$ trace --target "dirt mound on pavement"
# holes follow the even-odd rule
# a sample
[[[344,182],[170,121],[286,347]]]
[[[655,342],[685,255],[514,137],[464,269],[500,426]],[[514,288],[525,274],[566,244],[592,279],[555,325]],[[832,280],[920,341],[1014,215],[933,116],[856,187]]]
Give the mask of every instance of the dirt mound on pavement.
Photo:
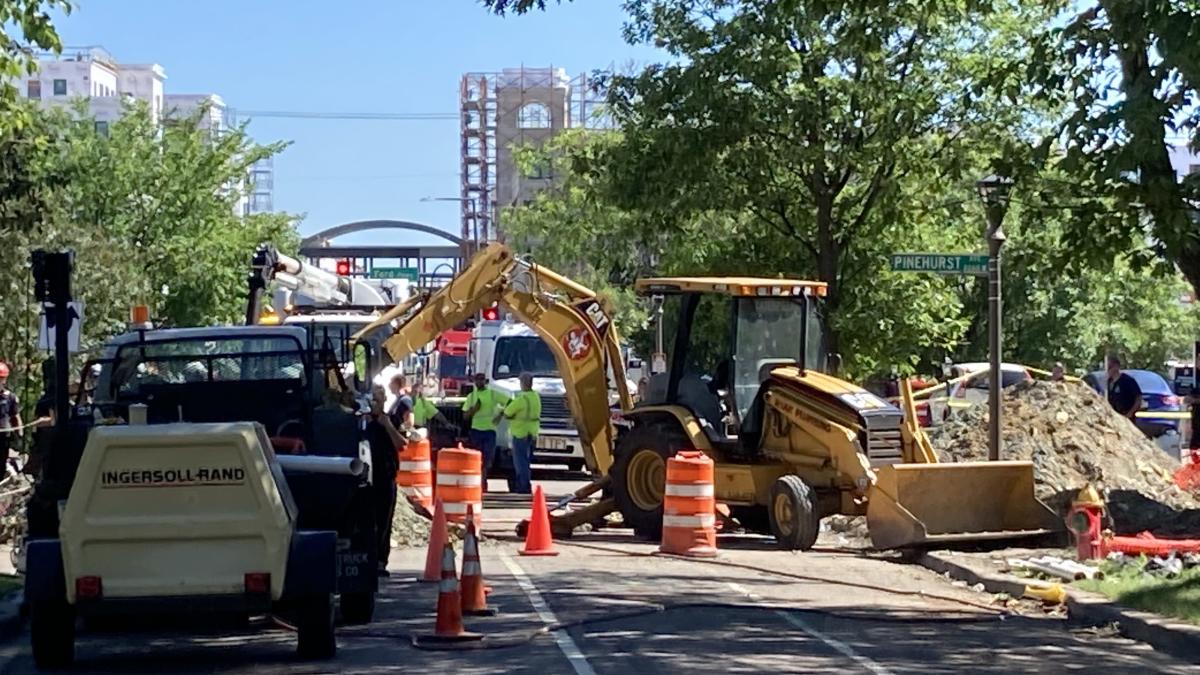
[[[1148,530],[1165,535],[1200,534],[1200,497],[1180,490],[1171,479],[1180,464],[1142,434],[1133,423],[1115,413],[1105,399],[1085,385],[1079,383],[1038,381],[1004,389],[1003,459],[1026,460],[1034,462],[1037,496],[1064,515],[1077,490],[1088,483],[1103,491],[1116,531],[1122,534]],[[979,461],[988,459],[988,416],[985,404],[962,410],[930,434],[931,441],[942,462]]]

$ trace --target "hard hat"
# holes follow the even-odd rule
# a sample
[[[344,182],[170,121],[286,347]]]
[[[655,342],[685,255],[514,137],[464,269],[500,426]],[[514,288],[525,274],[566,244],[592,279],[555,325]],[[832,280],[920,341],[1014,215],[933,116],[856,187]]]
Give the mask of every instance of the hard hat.
[[[5,378],[9,376],[9,368],[7,364],[3,362],[0,362],[0,377],[5,377]]]

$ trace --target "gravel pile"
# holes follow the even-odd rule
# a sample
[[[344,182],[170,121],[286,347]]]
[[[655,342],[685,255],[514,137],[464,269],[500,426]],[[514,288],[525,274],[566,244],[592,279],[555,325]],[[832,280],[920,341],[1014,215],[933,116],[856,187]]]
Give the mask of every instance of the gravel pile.
[[[418,513],[408,499],[401,494],[398,498],[393,518],[393,526],[391,536],[393,547],[412,547],[427,546],[432,523],[429,519]]]
[[[0,544],[10,544],[24,536],[26,529],[26,505],[29,497],[32,493],[32,480],[27,476],[9,471],[9,475],[0,482]]]
[[[1077,490],[1088,483],[1101,490],[1108,504],[1114,530],[1120,534],[1150,531],[1162,535],[1200,534],[1200,498],[1176,487],[1171,478],[1180,464],[1143,435],[1130,421],[1116,414],[1100,395],[1080,383],[1037,381],[1004,389],[1003,459],[1033,461],[1035,469],[1036,493],[1046,503],[1065,515]],[[986,405],[962,410],[929,435],[941,462],[986,461],[988,421]]]

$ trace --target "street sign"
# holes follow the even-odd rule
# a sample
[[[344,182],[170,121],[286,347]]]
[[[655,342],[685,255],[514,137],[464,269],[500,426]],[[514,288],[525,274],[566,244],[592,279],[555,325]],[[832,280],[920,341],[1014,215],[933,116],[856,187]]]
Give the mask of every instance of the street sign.
[[[74,353],[79,352],[81,326],[84,318],[84,306],[83,301],[69,302],[68,318],[70,322],[68,326],[68,334],[69,352]],[[50,305],[46,305],[40,317],[39,334],[39,348],[45,350],[54,350],[55,344],[56,326],[53,325],[53,313]]]
[[[988,267],[988,256],[973,254],[915,253],[898,253],[891,256],[891,267],[892,271],[917,272],[926,272],[950,275],[986,275]]]
[[[402,267],[378,267],[370,269],[369,278],[376,279],[406,279],[414,283],[418,282],[419,272],[418,268]]]

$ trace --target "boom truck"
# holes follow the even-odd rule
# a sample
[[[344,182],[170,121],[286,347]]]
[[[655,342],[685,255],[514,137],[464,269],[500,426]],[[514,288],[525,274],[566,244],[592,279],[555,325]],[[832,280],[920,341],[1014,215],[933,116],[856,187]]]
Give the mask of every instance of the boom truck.
[[[666,459],[685,448],[700,449],[715,461],[715,495],[747,529],[773,534],[782,548],[802,551],[814,546],[821,517],[835,514],[866,515],[872,544],[880,548],[906,548],[984,540],[1041,539],[1062,531],[1061,520],[1035,497],[1031,462],[939,463],[917,422],[909,388],[905,387],[901,409],[832,374],[838,358],[825,353],[820,304],[827,288],[821,282],[743,277],[646,278],[636,281],[636,292],[668,302],[666,320],[671,348],[667,371],[652,378],[646,396],[634,407],[627,384],[618,333],[609,301],[567,278],[516,255],[501,243],[481,250],[460,274],[410,313],[387,311],[360,335],[397,321],[399,325],[383,345],[392,359],[401,359],[493,302],[500,303],[539,334],[553,352],[584,447],[586,460],[598,479],[550,508],[556,510],[601,491],[603,496],[587,506],[552,517],[552,526],[561,536],[617,510],[639,536],[661,535]],[[697,325],[711,325],[714,318],[728,325],[727,342],[720,350],[704,350]],[[609,384],[617,390],[623,423],[613,424],[608,403]],[[710,384],[702,380],[703,356],[716,358]]]

